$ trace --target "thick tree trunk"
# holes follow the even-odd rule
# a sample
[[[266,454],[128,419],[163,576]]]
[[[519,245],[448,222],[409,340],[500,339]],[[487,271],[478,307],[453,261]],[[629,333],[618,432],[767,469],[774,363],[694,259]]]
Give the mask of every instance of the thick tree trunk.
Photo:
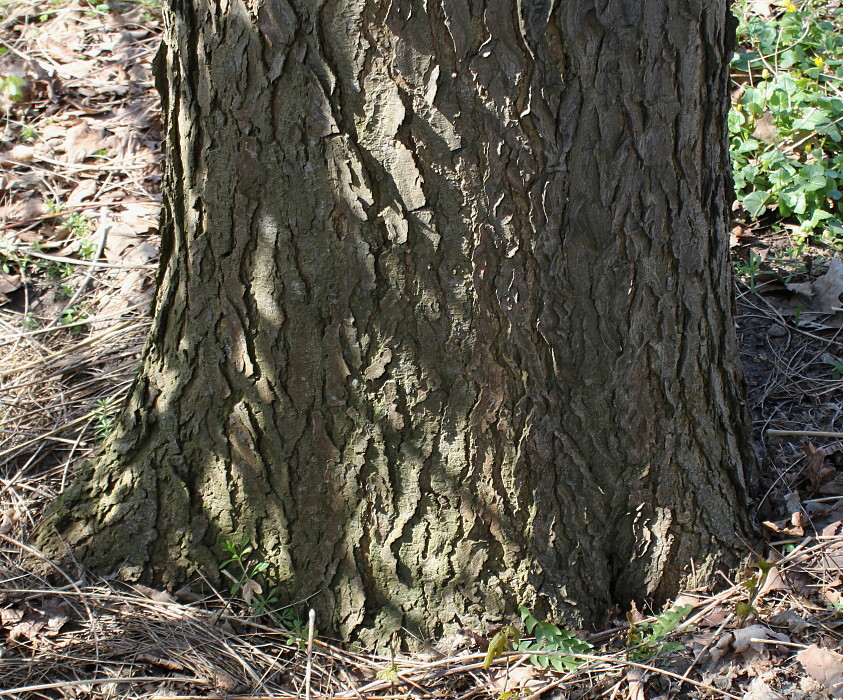
[[[737,560],[752,532],[745,512],[754,463],[730,312],[727,249],[727,9],[725,0],[486,1],[440,0],[170,0],[162,78],[167,147],[162,262],[153,330],[120,434],[54,509],[44,540],[54,528],[92,566],[167,583],[182,580],[194,565],[215,577],[225,540],[252,540],[266,559],[286,601],[312,595],[323,627],[366,642],[383,640],[400,627],[434,636],[454,623],[508,617],[522,602],[542,614],[594,621],[614,602],[669,596],[683,580]]]

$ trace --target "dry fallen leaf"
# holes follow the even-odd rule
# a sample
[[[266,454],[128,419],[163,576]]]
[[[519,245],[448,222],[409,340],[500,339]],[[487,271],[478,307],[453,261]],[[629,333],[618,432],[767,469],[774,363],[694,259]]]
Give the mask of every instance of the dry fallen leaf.
[[[746,692],[744,693],[743,700],[784,700],[784,696],[775,691],[759,677],[755,677],[750,684]]]
[[[92,199],[100,187],[95,179],[85,179],[67,196],[67,205],[72,206],[80,204],[86,199]]]
[[[791,524],[794,530],[798,532],[804,533],[805,528],[808,524],[808,521],[801,509],[793,513],[791,517]]]
[[[757,120],[751,136],[772,145],[779,140],[774,118],[771,112],[765,111]]]
[[[184,586],[175,592],[175,597],[182,602],[193,603],[202,601],[205,597],[200,594],[196,593],[188,586]]]
[[[12,627],[23,619],[24,611],[16,608],[7,608],[0,610],[0,626],[8,628]]]
[[[839,258],[833,258],[829,263],[828,271],[814,282],[815,297],[812,305],[815,310],[824,313],[834,313],[841,308],[840,294],[843,293],[843,261]]]
[[[805,441],[802,447],[807,457],[806,472],[809,484],[809,489],[811,494],[815,493],[821,481],[823,474],[823,469],[826,453],[822,448],[817,449],[810,441]]]
[[[537,671],[532,665],[522,665],[509,669],[502,669],[495,674],[493,687],[496,692],[500,693],[509,692],[514,693],[519,690],[535,686],[540,682]]]
[[[136,233],[146,233],[158,229],[158,221],[161,208],[160,204],[156,202],[151,202],[148,204],[120,204],[125,209],[119,214],[119,218]]]
[[[6,296],[16,291],[22,287],[22,280],[20,275],[16,274],[6,273],[0,270],[0,304],[8,302],[10,297]],[[11,528],[3,530],[4,525],[0,525],[0,532],[8,532]],[[3,523],[7,522],[4,514]]]
[[[787,627],[791,633],[800,633],[812,628],[812,625],[799,615],[792,609],[774,615],[769,621],[776,626],[783,627]]]
[[[768,628],[759,624],[758,624],[734,630],[732,633],[734,637],[734,651],[741,654],[751,648],[757,651],[764,651],[772,646],[766,642],[769,640],[790,643],[790,639],[786,635],[774,632]]]
[[[786,289],[809,300],[814,296],[813,284],[810,280],[805,282],[790,282],[785,284]]]
[[[32,146],[28,146],[20,144],[14,146],[2,156],[4,161],[23,164],[32,161],[35,150]]]
[[[641,669],[633,668],[628,671],[626,677],[628,684],[628,700],[646,700],[645,687],[644,682],[646,678],[645,672]]]
[[[92,127],[85,120],[68,130],[64,144],[65,158],[68,163],[78,163],[101,150],[108,150],[113,144],[113,139],[106,129],[99,127]]]
[[[757,595],[759,599],[771,591],[782,590],[790,590],[790,587],[782,577],[779,568],[776,566],[772,566],[768,571],[763,584],[759,590]]]
[[[17,642],[21,642],[34,639],[43,630],[46,625],[48,620],[45,616],[32,612],[26,614],[22,620],[9,630],[9,640]]]
[[[703,627],[719,627],[734,613],[731,611],[722,606],[718,606],[708,611],[703,617],[699,618],[697,624]]]
[[[152,600],[159,602],[165,602],[172,603],[176,602],[175,598],[169,593],[165,591],[160,591],[150,587],[140,584],[132,584],[135,590],[142,595]]]
[[[765,18],[771,18],[773,15],[773,10],[769,0],[750,0],[747,5],[747,11]]]
[[[843,697],[843,659],[840,655],[813,645],[797,653],[797,659],[809,675],[827,687],[832,697],[837,698]]]
[[[220,668],[212,668],[207,673],[208,679],[216,689],[227,692],[233,692],[241,685],[226,671]]]
[[[59,632],[64,625],[70,618],[69,612],[70,610],[65,602],[60,599],[47,599],[43,606],[43,613],[46,617],[47,634],[55,634]]]
[[[772,642],[790,643],[790,639],[786,635],[777,633],[762,625],[758,624],[736,629],[722,637],[710,651],[712,659],[716,661],[721,659],[731,651],[741,656],[746,663],[750,663],[761,657],[766,657],[775,646]]]
[[[804,529],[800,526],[795,526],[792,524],[793,520],[792,518],[785,521],[778,521],[774,522],[770,521],[763,521],[762,525],[775,533],[799,537],[804,537]]]

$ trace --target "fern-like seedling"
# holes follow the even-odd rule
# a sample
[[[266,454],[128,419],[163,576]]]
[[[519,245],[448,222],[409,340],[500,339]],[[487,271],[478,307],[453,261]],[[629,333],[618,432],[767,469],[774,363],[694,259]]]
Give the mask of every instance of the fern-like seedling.
[[[655,622],[636,623],[628,617],[630,624],[628,635],[628,658],[632,661],[642,661],[651,659],[662,654],[680,650],[685,646],[680,643],[663,641],[690,613],[694,606],[685,605],[665,612],[655,618]]]
[[[575,655],[580,654],[591,654],[594,646],[579,638],[570,630],[562,629],[550,623],[537,620],[527,608],[521,606],[520,613],[527,634],[532,635],[534,639],[521,641],[518,645],[518,651],[530,653],[530,662],[538,668],[543,669],[551,667],[560,672],[575,669],[585,661]]]

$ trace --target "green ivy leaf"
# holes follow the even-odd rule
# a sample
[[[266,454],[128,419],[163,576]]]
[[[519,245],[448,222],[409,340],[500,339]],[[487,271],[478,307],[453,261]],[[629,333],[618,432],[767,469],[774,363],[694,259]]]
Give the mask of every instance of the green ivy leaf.
[[[756,190],[744,196],[742,202],[744,206],[753,218],[757,218],[763,214],[767,208],[766,204],[770,197],[770,193],[765,191]]]

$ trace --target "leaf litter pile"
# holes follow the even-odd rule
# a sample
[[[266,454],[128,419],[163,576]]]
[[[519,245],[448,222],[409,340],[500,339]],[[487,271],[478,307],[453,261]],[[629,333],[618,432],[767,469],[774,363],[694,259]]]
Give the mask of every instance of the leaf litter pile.
[[[422,652],[385,657],[346,650],[314,631],[304,603],[286,607],[264,594],[259,582],[261,567],[248,550],[232,546],[231,589],[217,592],[203,579],[179,591],[165,592],[96,578],[80,567],[70,572],[44,561],[27,543],[41,513],[110,430],[132,378],[145,337],[158,245],[160,119],[150,71],[162,20],[155,1],[106,5],[60,0],[0,3],[0,104],[4,126],[0,156],[0,698],[293,698],[384,699],[413,697],[526,699],[539,697],[813,699],[843,696],[843,403],[843,263],[837,250],[794,246],[746,223],[733,230],[739,334],[767,492],[756,513],[770,544],[767,551],[754,553],[755,567],[720,581],[717,590],[687,591],[663,611],[614,613],[597,634],[561,628],[522,609],[519,622],[497,629],[465,630],[449,640],[420,640]]]

